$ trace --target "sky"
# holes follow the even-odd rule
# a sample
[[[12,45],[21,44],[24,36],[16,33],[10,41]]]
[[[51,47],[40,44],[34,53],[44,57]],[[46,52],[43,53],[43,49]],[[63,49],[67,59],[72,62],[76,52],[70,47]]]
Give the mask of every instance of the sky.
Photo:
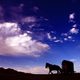
[[[76,72],[80,72],[80,30],[80,5],[79,0],[37,0],[0,0],[0,67],[9,68],[28,73],[41,74],[46,74],[48,73],[48,69],[45,68],[46,61],[47,62],[53,64],[59,65],[61,68],[61,64],[63,60],[68,60],[74,62],[74,69]]]

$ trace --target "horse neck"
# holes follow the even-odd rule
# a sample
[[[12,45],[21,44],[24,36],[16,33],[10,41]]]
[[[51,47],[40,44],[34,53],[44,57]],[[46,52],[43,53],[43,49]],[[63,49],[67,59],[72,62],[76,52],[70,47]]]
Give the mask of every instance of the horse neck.
[[[49,63],[46,63],[46,68],[49,67]]]
[[[52,64],[47,63],[46,66],[48,67],[52,66]]]

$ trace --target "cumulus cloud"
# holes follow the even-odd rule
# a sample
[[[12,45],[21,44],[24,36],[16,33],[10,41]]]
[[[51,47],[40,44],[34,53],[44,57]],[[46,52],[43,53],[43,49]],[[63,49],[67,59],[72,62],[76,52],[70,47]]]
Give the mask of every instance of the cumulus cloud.
[[[53,41],[57,39],[57,37],[53,34],[55,33],[51,31],[50,33],[47,33],[47,38],[51,41]],[[51,34],[52,34],[52,35],[51,36]]]
[[[13,23],[3,22],[5,23],[0,23],[0,36],[5,37],[9,36],[7,37],[11,36],[14,36],[19,34],[20,32],[20,28],[19,28],[17,23]]]
[[[69,21],[71,22],[75,22],[75,13],[71,13],[69,16]]]
[[[23,55],[24,57],[24,55],[37,57],[41,55],[43,53],[49,49],[49,45],[36,40],[33,40],[31,36],[26,33],[21,33],[21,31],[17,23],[5,22],[4,23],[0,23],[0,55],[12,55],[16,56],[19,55]]]
[[[56,36],[51,36],[51,34],[49,33],[47,33],[47,38],[51,41],[55,42],[56,43],[62,43],[63,41],[59,39],[58,40]]]
[[[73,28],[70,29],[70,33],[74,34],[78,34],[79,33],[79,29],[73,27]]]
[[[47,33],[47,35],[48,39],[52,40],[52,38],[50,34],[51,33]]]
[[[38,27],[39,25],[39,23],[36,23],[39,21],[37,17],[35,16],[26,16],[22,18],[21,21],[22,24],[26,24],[29,28]]]
[[[28,24],[29,23],[34,23],[38,20],[33,16],[28,16],[24,18],[23,17],[22,21]]]
[[[77,24],[74,24],[72,27],[76,28],[77,26]]]
[[[76,13],[71,13],[69,16],[70,19],[74,19],[75,17],[74,18],[75,14]]]

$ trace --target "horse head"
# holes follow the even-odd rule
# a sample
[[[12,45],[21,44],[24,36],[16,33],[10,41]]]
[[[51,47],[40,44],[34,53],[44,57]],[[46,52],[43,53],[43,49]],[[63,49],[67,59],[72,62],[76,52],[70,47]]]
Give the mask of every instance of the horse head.
[[[49,64],[50,63],[46,63],[45,68],[47,68]]]

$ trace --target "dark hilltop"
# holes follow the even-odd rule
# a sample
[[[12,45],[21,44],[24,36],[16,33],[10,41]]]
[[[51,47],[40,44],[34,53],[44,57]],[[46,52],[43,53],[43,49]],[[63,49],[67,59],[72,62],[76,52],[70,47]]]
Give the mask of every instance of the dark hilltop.
[[[66,74],[35,74],[27,73],[19,72],[15,70],[8,68],[9,69],[0,68],[0,80],[80,80],[80,73]]]

